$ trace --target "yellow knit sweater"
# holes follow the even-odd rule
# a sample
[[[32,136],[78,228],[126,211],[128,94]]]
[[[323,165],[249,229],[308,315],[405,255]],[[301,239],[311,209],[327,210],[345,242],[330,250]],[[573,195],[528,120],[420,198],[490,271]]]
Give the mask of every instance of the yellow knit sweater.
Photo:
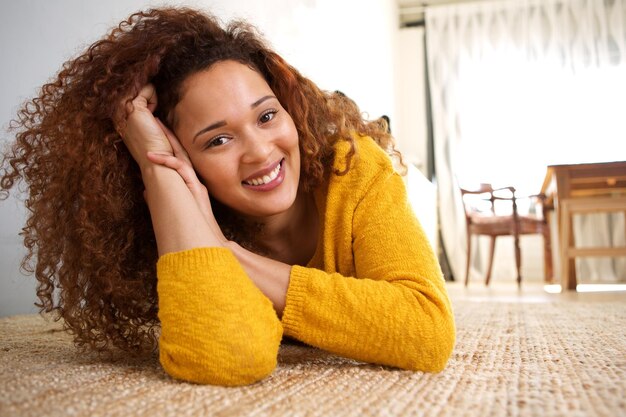
[[[455,339],[453,315],[437,260],[409,205],[401,177],[395,173],[387,156],[370,138],[357,138],[357,152],[350,171],[344,176],[331,175],[330,180],[314,192],[321,225],[316,253],[307,266],[292,266],[282,323],[278,318],[270,302],[252,282],[231,252],[224,248],[199,248],[163,255],[157,265],[159,304],[159,317],[161,322],[160,359],[165,370],[176,378],[202,383],[225,385],[240,385],[255,382],[270,374],[275,367],[282,334],[334,353],[359,360],[414,370],[437,372],[443,369],[451,353]],[[338,144],[335,167],[344,168],[347,143]]]

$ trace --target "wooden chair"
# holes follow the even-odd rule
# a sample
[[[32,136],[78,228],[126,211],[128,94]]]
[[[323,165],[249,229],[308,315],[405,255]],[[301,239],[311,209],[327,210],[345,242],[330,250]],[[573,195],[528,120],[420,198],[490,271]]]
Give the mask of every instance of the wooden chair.
[[[517,271],[517,284],[521,285],[520,267],[521,263],[521,253],[519,241],[519,236],[526,234],[542,234],[544,239],[544,272],[547,280],[552,280],[552,261],[550,237],[550,229],[547,221],[545,201],[545,196],[541,194],[526,197],[535,200],[536,204],[541,206],[541,216],[521,215],[518,212],[517,198],[515,194],[516,190],[512,186],[495,189],[489,184],[482,184],[477,190],[461,189],[462,198],[467,228],[467,260],[465,282],[465,286],[468,286],[471,252],[471,244],[473,235],[485,235],[491,237],[490,250],[485,285],[489,285],[492,269],[496,238],[500,236],[513,236],[514,240],[515,259]],[[510,214],[496,214],[496,201],[510,202]],[[481,201],[488,207],[479,208],[471,204],[472,195],[474,202]]]

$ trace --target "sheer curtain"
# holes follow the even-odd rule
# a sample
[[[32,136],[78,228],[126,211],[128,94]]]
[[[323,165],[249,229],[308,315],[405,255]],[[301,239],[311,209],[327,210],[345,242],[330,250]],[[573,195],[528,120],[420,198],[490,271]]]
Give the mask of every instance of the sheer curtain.
[[[426,10],[427,55],[432,105],[435,154],[443,242],[454,274],[460,278],[465,262],[465,222],[456,181],[466,186],[481,182],[490,182],[496,185],[514,185],[523,193],[535,193],[539,191],[548,164],[626,160],[626,0],[502,0],[432,7]],[[618,214],[577,217],[574,222],[577,236],[592,236],[586,244],[624,244],[624,217]],[[626,263],[624,259],[587,258],[577,261],[581,281],[625,279]],[[532,242],[537,250],[522,249],[525,261],[536,255],[535,264],[541,264],[541,239]],[[511,248],[511,262],[496,264],[496,279],[501,272],[514,277],[514,265]],[[472,264],[472,273],[482,273],[479,255]],[[497,254],[509,256],[498,248]],[[541,267],[534,269],[541,276]]]

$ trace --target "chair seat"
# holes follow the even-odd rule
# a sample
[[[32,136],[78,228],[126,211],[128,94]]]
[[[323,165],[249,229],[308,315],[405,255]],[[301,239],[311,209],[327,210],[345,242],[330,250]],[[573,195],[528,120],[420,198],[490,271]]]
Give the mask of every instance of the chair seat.
[[[513,235],[513,215],[488,215],[476,214],[469,217],[471,222],[469,226],[472,233],[477,234],[494,236]],[[534,234],[542,232],[545,226],[545,222],[540,218],[523,215],[518,215],[519,225],[519,234]]]

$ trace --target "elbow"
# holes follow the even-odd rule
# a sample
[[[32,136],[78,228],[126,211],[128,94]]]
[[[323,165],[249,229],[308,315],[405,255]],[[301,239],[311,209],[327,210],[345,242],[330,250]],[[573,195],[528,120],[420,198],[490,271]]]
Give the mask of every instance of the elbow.
[[[428,349],[426,353],[429,359],[423,363],[424,365],[421,370],[425,372],[436,373],[443,371],[447,365],[452,353],[455,342],[454,330],[450,334],[446,334],[434,339],[436,339],[432,346]]]
[[[162,367],[173,378],[199,384],[206,384],[222,386],[239,386],[252,384],[261,380],[270,375],[277,365],[277,356],[279,344],[260,349],[254,346],[228,346],[210,353],[166,348],[162,342],[159,355]]]
[[[409,361],[407,368],[414,371],[419,371],[433,373],[440,372],[444,370],[452,354],[456,340],[456,333],[453,314],[447,312],[441,314],[437,320],[432,320],[427,331],[416,331],[412,339],[414,343],[413,355]]]

